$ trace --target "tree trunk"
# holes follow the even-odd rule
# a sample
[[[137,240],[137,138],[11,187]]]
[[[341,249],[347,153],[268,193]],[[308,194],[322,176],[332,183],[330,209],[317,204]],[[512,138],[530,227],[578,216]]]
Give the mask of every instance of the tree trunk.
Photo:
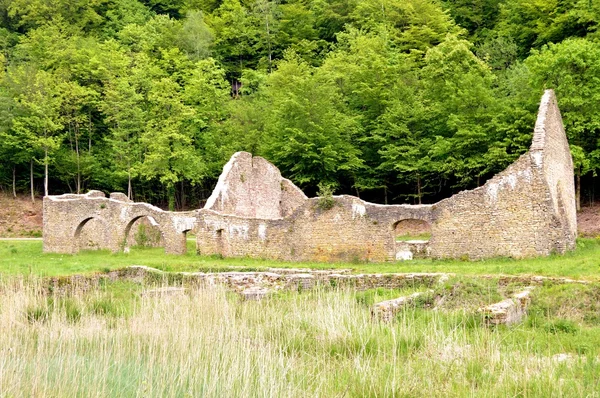
[[[184,210],[185,206],[185,196],[184,189],[185,189],[184,185],[184,181],[182,179],[181,184],[181,210]]]
[[[45,167],[44,184],[44,196],[48,196],[48,150],[49,149],[45,148],[45,154],[44,163]]]
[[[592,173],[592,185],[591,183],[592,191],[590,197],[590,207],[594,205],[593,204],[595,199],[595,195],[594,178],[594,173]]]
[[[131,200],[132,200],[132,190],[131,177],[131,173],[129,169],[128,171],[128,199]]]
[[[13,165],[13,176],[12,183],[13,197],[15,198],[17,197],[16,192],[16,165]]]
[[[80,161],[79,143],[78,136],[79,127],[78,129],[78,125],[76,130],[75,137],[75,147],[77,164],[77,168],[76,189],[76,193],[80,195],[81,183]]]
[[[92,129],[93,125],[92,123],[91,108],[88,113],[88,123],[89,121],[88,128],[88,134],[89,132],[88,139],[88,153],[91,153],[92,145]]]
[[[421,205],[422,203],[421,183],[421,181],[420,176],[421,175],[417,174],[417,187],[418,193],[417,191],[418,197],[418,204]]]
[[[387,186],[384,186],[384,204],[387,205],[388,203],[388,195]]]
[[[175,211],[176,201],[176,191],[174,186],[172,185],[168,185],[167,187],[167,191],[168,205],[169,211]]]
[[[266,32],[267,34],[268,47],[269,55],[268,53],[269,65],[269,73],[272,73],[272,49],[270,33],[268,17],[268,10],[266,10],[265,13]]]
[[[34,158],[30,159],[30,185],[31,197],[32,203],[35,203],[34,187],[33,176],[33,159]]]
[[[576,176],[577,183],[576,186],[576,209],[578,213],[581,209],[581,175],[580,170],[579,170]]]

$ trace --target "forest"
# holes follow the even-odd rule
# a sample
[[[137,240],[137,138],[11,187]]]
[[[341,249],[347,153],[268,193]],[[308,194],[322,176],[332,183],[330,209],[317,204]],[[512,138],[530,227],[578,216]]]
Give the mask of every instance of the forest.
[[[0,187],[4,193],[37,196],[95,189],[126,192],[131,198],[172,209],[200,207],[208,197],[225,162],[236,151],[245,150],[268,159],[309,195],[349,193],[377,203],[432,203],[461,190],[479,186],[526,151],[529,146],[539,101],[545,87],[556,90],[574,160],[578,199],[583,205],[595,200],[596,173],[600,168],[600,0],[38,0],[0,0]]]

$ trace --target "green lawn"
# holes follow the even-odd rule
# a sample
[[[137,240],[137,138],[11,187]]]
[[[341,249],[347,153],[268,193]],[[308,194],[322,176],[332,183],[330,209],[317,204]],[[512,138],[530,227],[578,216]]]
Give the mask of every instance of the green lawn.
[[[356,272],[380,273],[401,272],[450,272],[462,274],[530,274],[599,280],[600,276],[600,240],[592,239],[579,239],[577,250],[568,254],[522,260],[499,258],[481,261],[439,260],[423,259],[405,262],[373,263],[334,263],[290,262],[243,258],[220,258],[195,255],[193,241],[188,242],[188,254],[179,256],[173,255],[165,255],[163,249],[135,248],[129,253],[112,254],[105,251],[87,251],[76,255],[50,254],[42,253],[42,241],[0,241],[0,274],[32,274],[46,276],[92,273],[121,268],[131,265],[144,265],[168,271],[199,271],[236,269],[243,267],[248,270],[257,270],[273,267],[347,268],[351,268]]]

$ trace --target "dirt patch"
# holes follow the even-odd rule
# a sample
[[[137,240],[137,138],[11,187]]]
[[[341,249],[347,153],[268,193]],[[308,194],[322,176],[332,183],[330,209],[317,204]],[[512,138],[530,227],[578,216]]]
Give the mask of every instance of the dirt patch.
[[[600,202],[597,202],[590,206],[582,207],[580,212],[578,212],[577,216],[578,230],[579,236],[586,237],[594,237],[592,238],[600,237]]]
[[[11,196],[4,194],[0,194],[0,237],[41,237],[43,223],[42,198],[36,198],[35,203],[31,203],[31,198],[27,196],[18,196],[16,199]]]

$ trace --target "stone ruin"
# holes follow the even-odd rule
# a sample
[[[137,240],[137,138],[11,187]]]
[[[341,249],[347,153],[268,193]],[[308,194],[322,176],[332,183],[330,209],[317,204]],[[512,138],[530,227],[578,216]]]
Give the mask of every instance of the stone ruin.
[[[148,204],[130,202],[124,194],[114,193],[107,198],[102,192],[92,191],[85,195],[48,196],[44,198],[44,252],[74,253],[85,247],[83,239],[93,239],[97,248],[118,252],[126,249],[128,236],[135,222],[145,217],[160,230],[166,253],[180,254],[186,252],[186,232],[195,233],[198,254],[231,257],[248,257],[295,261],[383,261],[406,260],[418,257],[478,259],[501,256],[519,258],[562,253],[575,247],[576,217],[573,166],[568,144],[554,92],[547,89],[542,98],[530,149],[505,170],[474,190],[464,191],[432,205],[384,205],[369,203],[350,195],[335,196],[325,206],[323,198],[307,198],[301,190],[282,176],[276,167],[264,159],[245,152],[236,152],[225,166],[215,189],[203,209],[186,212],[168,212]],[[398,232],[406,223],[430,227],[430,239],[397,241]]]

